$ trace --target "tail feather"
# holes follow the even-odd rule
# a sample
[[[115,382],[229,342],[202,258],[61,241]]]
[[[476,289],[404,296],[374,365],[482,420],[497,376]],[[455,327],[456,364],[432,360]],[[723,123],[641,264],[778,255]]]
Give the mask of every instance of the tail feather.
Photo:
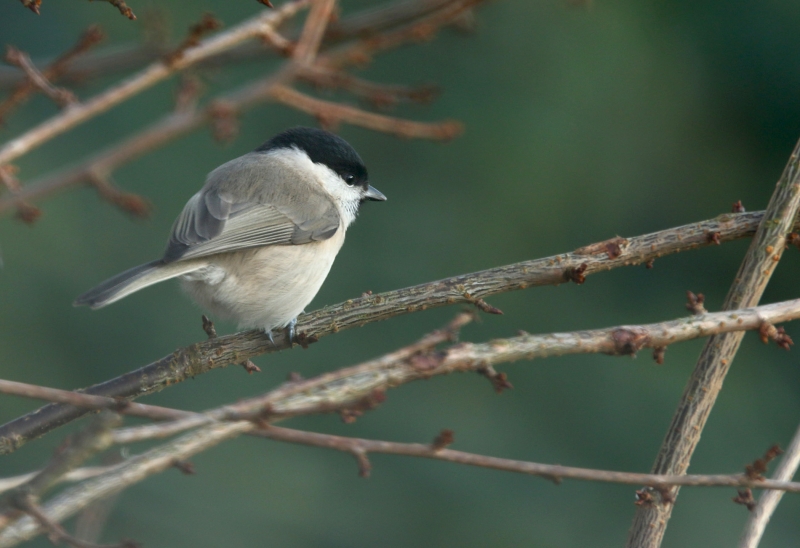
[[[105,281],[99,285],[76,298],[72,305],[77,306],[87,305],[94,309],[100,308],[117,301],[139,290],[154,284],[202,268],[204,264],[192,261],[165,263],[161,260],[151,262],[137,266],[121,273]]]

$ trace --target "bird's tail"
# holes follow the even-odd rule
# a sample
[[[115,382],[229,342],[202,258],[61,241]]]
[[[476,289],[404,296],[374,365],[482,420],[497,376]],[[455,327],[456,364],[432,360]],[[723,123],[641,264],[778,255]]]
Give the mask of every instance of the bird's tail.
[[[203,267],[204,263],[192,261],[181,261],[170,263],[164,263],[161,259],[129,269],[111,278],[76,298],[72,305],[76,306],[87,305],[94,309],[100,308],[117,301],[139,290],[159,282],[185,274]]]

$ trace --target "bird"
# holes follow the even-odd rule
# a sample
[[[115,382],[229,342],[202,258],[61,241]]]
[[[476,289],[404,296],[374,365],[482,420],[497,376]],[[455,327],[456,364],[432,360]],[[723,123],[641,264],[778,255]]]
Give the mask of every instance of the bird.
[[[288,328],[289,340],[293,340],[297,317],[317,294],[344,242],[346,230],[355,220],[361,205],[367,201],[386,201],[386,196],[370,185],[367,169],[355,149],[341,137],[319,128],[294,127],[277,134],[255,150],[221,165],[209,173],[202,189],[190,198],[172,226],[165,252],[161,258],[132,268],[109,279],[78,297],[73,304],[99,309],[151,285],[178,277],[183,288],[201,307],[217,317],[233,320],[242,328],[260,328],[272,339],[272,329]]]

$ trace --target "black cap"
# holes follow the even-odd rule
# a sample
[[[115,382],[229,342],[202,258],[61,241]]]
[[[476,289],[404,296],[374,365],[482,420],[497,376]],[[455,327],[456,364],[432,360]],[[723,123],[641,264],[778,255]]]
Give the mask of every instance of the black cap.
[[[268,152],[272,150],[286,148],[296,148],[305,152],[314,163],[321,163],[340,175],[349,184],[368,188],[368,175],[366,167],[358,154],[349,143],[337,135],[321,129],[305,127],[295,127],[278,134],[255,150],[258,152]]]

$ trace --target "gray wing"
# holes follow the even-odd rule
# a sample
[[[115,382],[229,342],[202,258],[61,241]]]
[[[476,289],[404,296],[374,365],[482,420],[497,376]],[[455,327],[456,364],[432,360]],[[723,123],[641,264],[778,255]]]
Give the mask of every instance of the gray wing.
[[[340,224],[338,210],[329,197],[319,189],[308,184],[301,174],[279,164],[264,155],[255,156],[251,153],[221,166],[211,173],[204,188],[189,200],[174,224],[163,260],[169,262],[249,248],[276,245],[299,245],[327,239],[334,235]]]

